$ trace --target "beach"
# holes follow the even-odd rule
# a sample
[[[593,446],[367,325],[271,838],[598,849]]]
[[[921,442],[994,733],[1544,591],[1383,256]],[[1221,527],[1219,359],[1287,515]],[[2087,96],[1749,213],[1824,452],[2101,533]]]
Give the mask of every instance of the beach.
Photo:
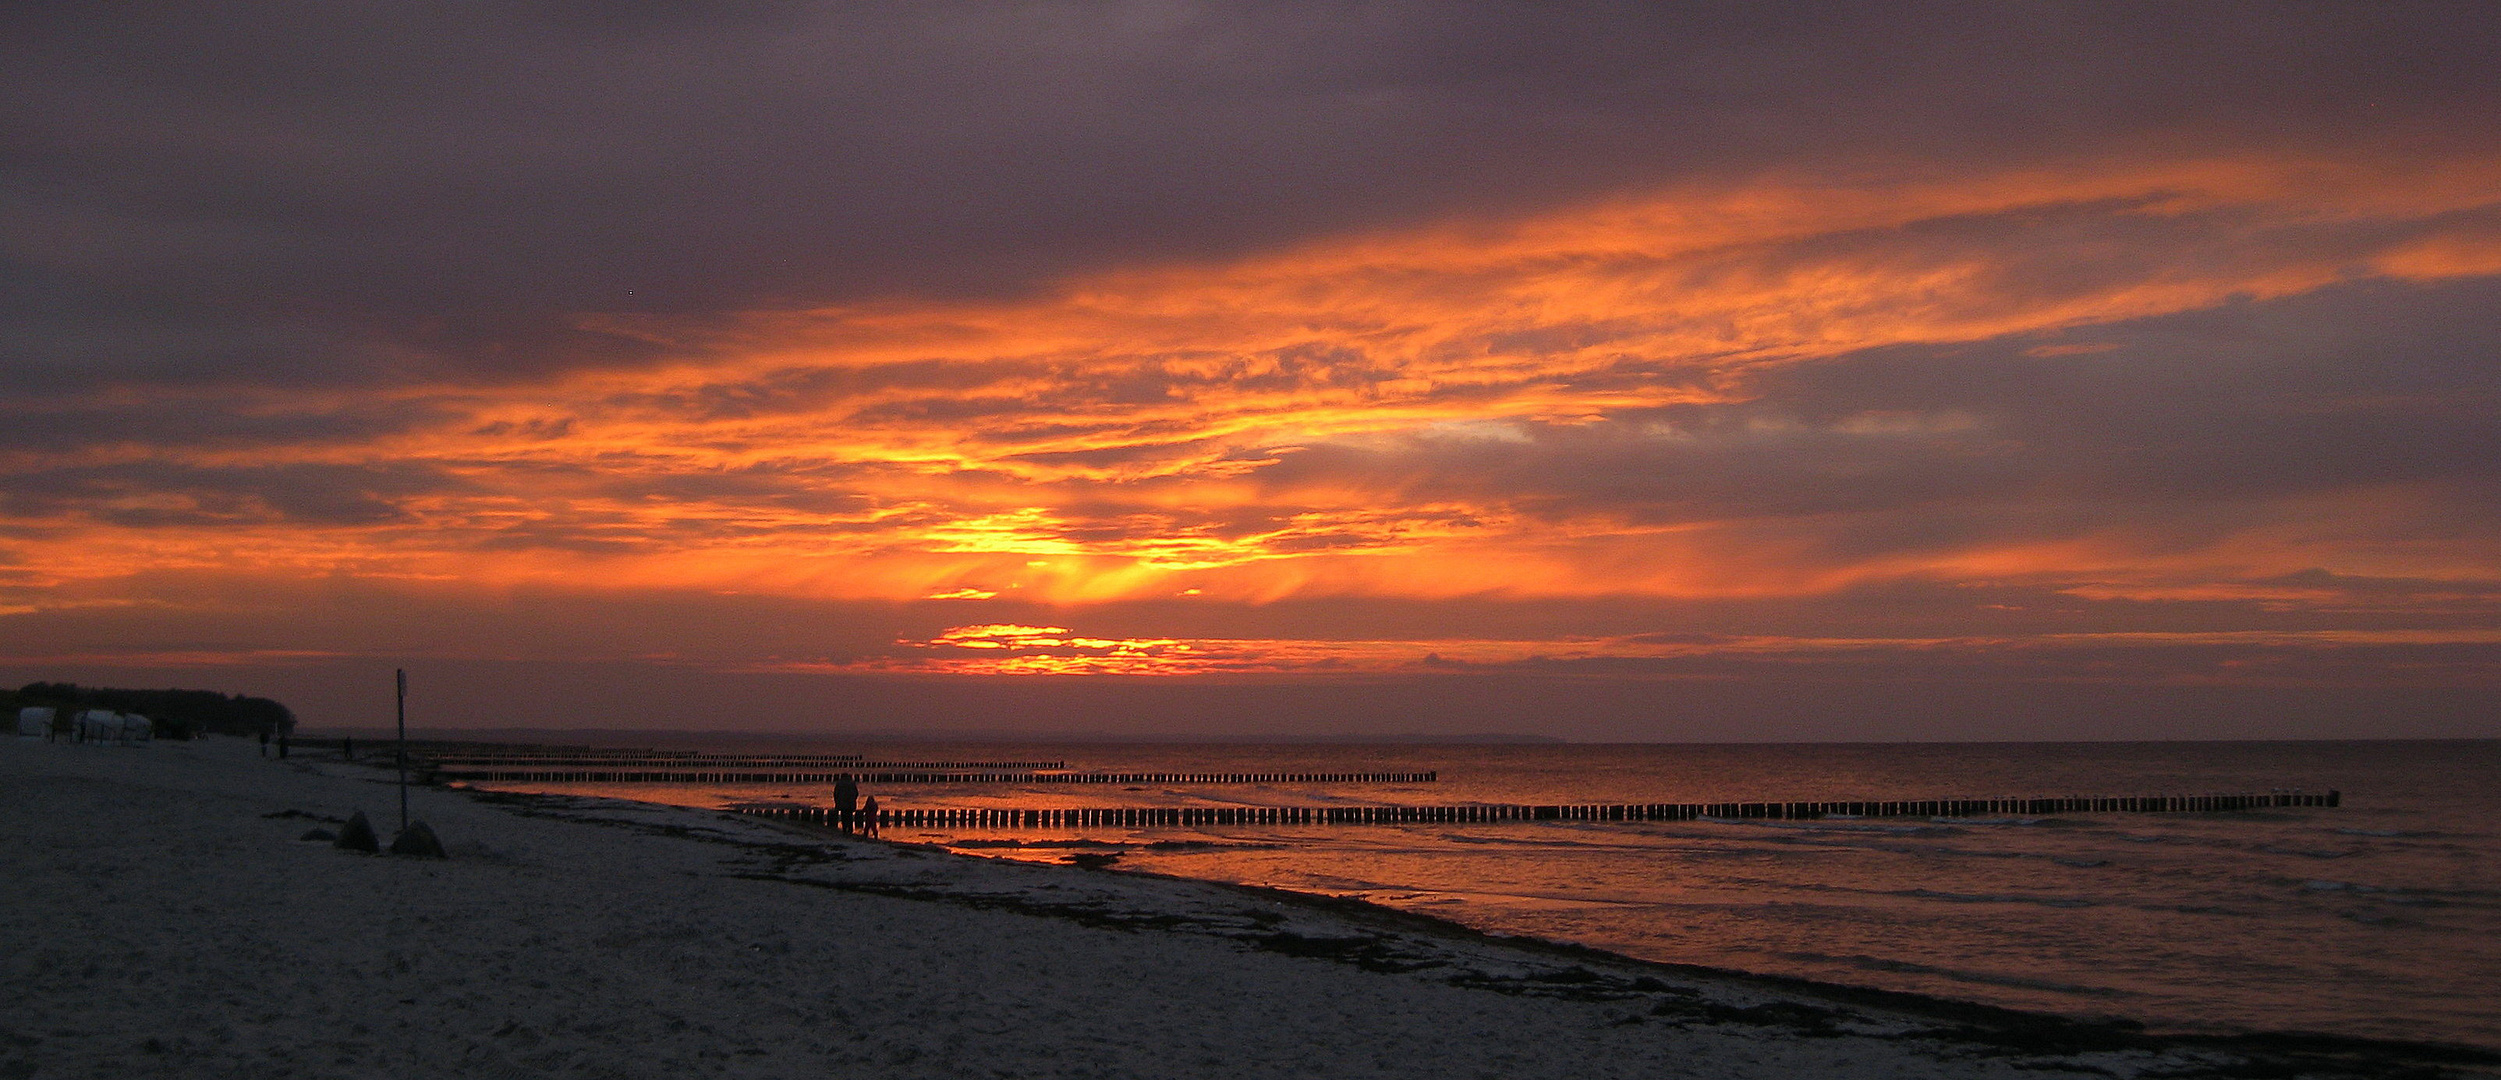
[[[815,753],[870,752],[862,761],[1047,760],[1118,782],[926,781],[870,769],[869,786],[896,815],[885,838],[1025,861],[1114,860],[1118,869],[1361,900],[1497,933],[1586,945],[1640,958],[1868,987],[2073,1017],[2122,1016],[2157,1032],[2215,1034],[2294,1030],[2366,1039],[2450,1042],[2501,1050],[2501,1003],[2487,991],[2501,973],[2501,742],[1402,746],[848,744],[830,739],[803,744]],[[499,791],[620,798],[709,810],[831,806],[833,784],[714,776],[679,783],[457,778]],[[2055,810],[2039,797],[2303,791],[2345,790],[2341,805],[2149,812]],[[1783,799],[1866,800],[1992,796],[1996,811],[1949,813],[1913,801],[1905,814],[1743,817],[1744,804]],[[1739,803],[1737,814],[1667,821],[1562,810],[1656,803]],[[1391,811],[1451,805],[1488,820],[1444,821]],[[1430,774],[1432,780],[1306,780],[1347,773]],[[1284,811],[1360,819],[1332,824],[1262,821]],[[1532,821],[1479,813],[1541,805],[1555,815]],[[735,739],[686,734],[688,746]]]
[[[1973,1077],[2085,1072],[2117,1076],[2501,1076],[2488,1054],[2352,1040],[2248,1037],[2171,1038],[1947,1002],[1666,965],[1482,933],[1370,905],[1152,875],[977,858],[921,846],[812,834],[734,815],[589,797],[411,790],[411,812],[443,837],[448,860],[365,855],[301,837],[363,810],[389,840],[399,799],[387,772],[322,754],[267,761],[247,740],[216,739],[136,748],[0,743],[0,846],[8,924],[0,933],[0,1076],[520,1077],[805,1076]]]

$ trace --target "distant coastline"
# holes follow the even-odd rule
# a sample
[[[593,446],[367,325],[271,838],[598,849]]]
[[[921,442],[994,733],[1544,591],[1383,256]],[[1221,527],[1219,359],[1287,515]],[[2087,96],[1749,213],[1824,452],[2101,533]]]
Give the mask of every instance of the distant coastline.
[[[1718,746],[1775,745],[1864,746],[1932,745],[1941,746],[2025,745],[2029,746],[2315,744],[2324,746],[2393,743],[2490,744],[2501,740],[2490,736],[2412,736],[2307,738],[2038,740],[1979,739],[1961,740],[1691,740],[1585,741],[1556,736],[1511,732],[1286,734],[1260,733],[1148,735],[1135,733],[984,730],[826,730],[820,731],[525,727],[463,728],[410,726],[409,738],[426,741],[685,748],[746,743],[864,743],[1187,746],[1192,745],[1292,746],[1567,745]],[[394,736],[389,726],[302,725],[293,730],[301,738],[378,740]]]
[[[1446,734],[1415,732],[1290,735],[1145,735],[1110,732],[1072,732],[848,730],[803,732],[787,731],[507,727],[493,728],[410,727],[411,739],[542,744],[606,744],[683,746],[710,743],[770,742],[955,743],[1202,745],[1566,745],[1572,740],[1554,736],[1504,732],[1483,732]],[[392,735],[388,727],[306,726],[297,733],[304,737],[378,739]]]

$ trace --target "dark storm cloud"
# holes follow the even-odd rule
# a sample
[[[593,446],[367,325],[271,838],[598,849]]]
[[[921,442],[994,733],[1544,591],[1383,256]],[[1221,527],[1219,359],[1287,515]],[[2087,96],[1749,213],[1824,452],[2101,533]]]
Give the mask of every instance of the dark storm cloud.
[[[353,445],[435,426],[463,415],[440,401],[371,398],[328,401],[297,399],[275,407],[246,395],[174,396],[124,398],[67,395],[47,397],[28,396],[0,404],[0,451],[72,456],[99,448],[134,447],[228,450],[316,445]]]
[[[2317,146],[2486,139],[2454,121],[2492,113],[2495,10],[2488,5],[1976,4],[1898,5],[735,5],[693,11],[589,4],[15,5],[1,17],[0,299],[7,378],[19,386],[146,378],[347,381],[429,372],[508,373],[649,356],[652,343],[579,327],[579,312],[697,313],[888,294],[1009,292],[1059,274],[1145,258],[1226,254],[1357,227],[1508,208],[1681,178],[1855,160],[1980,162],[2180,141]]]
[[[2016,342],[1947,350],[1897,349],[1773,374],[1757,407],[1784,411],[1817,428],[1888,416],[1968,415],[1981,419],[1976,431],[1949,439],[1934,464],[1950,469],[1960,457],[2011,472],[2030,492],[2044,497],[2197,501],[2284,497],[2351,487],[2438,483],[2487,516],[2501,507],[2501,327],[2474,314],[2501,304],[2501,285],[2484,279],[2430,290],[2359,284],[2264,304],[2244,304],[2076,332],[2069,340],[2108,350],[2069,354]]]
[[[2416,510],[2389,525],[2456,537],[2487,535],[2501,520],[2501,325],[2477,313],[2501,310],[2501,284],[2482,279],[2438,288],[2351,285],[2293,298],[2091,328],[2052,338],[1880,349],[1769,369],[1748,380],[1741,401],[1659,408],[1597,424],[1523,427],[1517,439],[1419,437],[1383,446],[1311,446],[1256,475],[1282,500],[1298,489],[1354,483],[1418,502],[1459,498],[1561,519],[1596,513],[1647,523],[1768,519],[1844,516],[1855,555],[1891,548],[2070,535],[2113,524],[2180,529],[2202,541],[2252,523],[2247,503],[2380,487],[2435,485],[2446,509]]]
[[[38,521],[73,516],[114,525],[134,527],[256,525],[281,522],[315,526],[370,525],[408,521],[403,502],[411,496],[463,490],[465,484],[439,470],[416,464],[361,466],[306,464],[265,466],[208,467],[142,462],[17,473],[0,492],[0,517]]]

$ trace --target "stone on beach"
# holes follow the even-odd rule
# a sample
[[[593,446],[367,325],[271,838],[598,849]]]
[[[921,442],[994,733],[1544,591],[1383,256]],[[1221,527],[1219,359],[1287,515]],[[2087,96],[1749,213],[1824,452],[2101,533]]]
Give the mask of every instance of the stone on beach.
[[[391,855],[433,858],[447,858],[445,850],[433,831],[426,823],[419,821],[411,824],[395,837],[389,847]]]
[[[368,853],[378,853],[380,849],[379,838],[362,811],[358,809],[342,828],[335,842],[338,848]]]

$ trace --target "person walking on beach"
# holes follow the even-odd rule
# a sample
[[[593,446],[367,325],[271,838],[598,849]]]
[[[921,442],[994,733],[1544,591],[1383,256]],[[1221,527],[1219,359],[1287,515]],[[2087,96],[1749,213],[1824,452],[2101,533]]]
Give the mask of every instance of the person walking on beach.
[[[880,832],[879,814],[880,810],[878,800],[872,795],[865,799],[860,808],[862,830],[866,835],[875,836]]]
[[[836,782],[834,794],[837,813],[837,820],[842,828],[849,829],[853,825],[860,791],[850,774],[843,774]]]

